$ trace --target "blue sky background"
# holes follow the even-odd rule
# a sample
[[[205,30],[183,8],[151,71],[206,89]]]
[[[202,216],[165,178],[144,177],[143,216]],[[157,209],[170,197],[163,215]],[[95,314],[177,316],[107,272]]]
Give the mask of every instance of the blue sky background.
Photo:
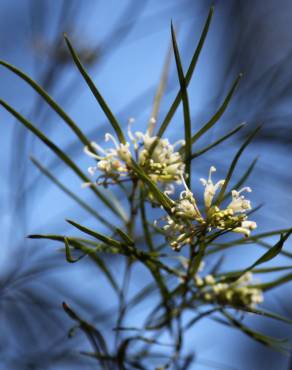
[[[73,348],[72,357],[81,348],[89,348],[86,340],[80,334],[68,344],[65,333],[73,323],[65,317],[60,307],[63,300],[73,305],[90,320],[96,313],[105,312],[112,303],[113,295],[93,265],[84,260],[78,264],[68,266],[57,244],[23,239],[29,233],[67,233],[70,229],[63,219],[70,218],[103,231],[101,227],[45,178],[40,176],[28,158],[32,154],[47,166],[53,166],[55,175],[99,210],[101,206],[92,199],[88,191],[80,188],[80,180],[56,162],[51,152],[23,129],[4,109],[0,109],[0,174],[1,178],[0,209],[1,246],[0,251],[0,323],[0,351],[4,369],[73,369],[72,361],[67,365],[57,357],[54,363],[48,354],[57,352],[64,346]],[[251,198],[254,205],[265,204],[255,217],[260,231],[291,227],[291,95],[289,66],[291,49],[291,41],[289,37],[292,5],[286,0],[280,9],[275,0],[253,2],[249,0],[215,2],[215,13],[209,34],[189,89],[194,131],[207,121],[219,105],[239,72],[244,72],[244,78],[229,108],[217,126],[197,144],[202,148],[240,122],[247,121],[248,125],[242,135],[246,135],[257,123],[264,123],[263,133],[252,143],[239,164],[235,174],[234,183],[255,157],[260,157],[253,175],[247,183],[254,189]],[[186,68],[197,42],[211,3],[207,1],[147,1],[138,17],[135,6],[120,20],[129,2],[109,1],[64,2],[68,9],[60,16],[61,2],[41,0],[4,1],[0,13],[0,57],[20,68],[42,84],[44,74],[54,62],[52,43],[66,31],[77,48],[97,48],[97,60],[88,66],[92,77],[112,109],[125,127],[129,117],[135,117],[137,130],[144,130],[150,115],[153,99],[170,41],[170,24],[171,18],[178,31],[178,39]],[[257,344],[237,331],[223,327],[207,319],[199,323],[187,337],[187,347],[194,348],[198,357],[193,366],[194,370],[212,369],[222,363],[221,369],[256,370],[289,369],[289,358]],[[110,129],[103,114],[70,59],[60,59],[52,70],[57,79],[48,90],[92,139],[102,144],[104,136]],[[63,149],[76,142],[75,137],[59,118],[46,107],[26,84],[1,66],[0,71],[0,96],[37,125]],[[216,165],[218,178],[224,177],[231,160],[244,136],[239,135],[222,146],[207,153],[193,164],[193,190],[202,195],[199,177],[206,177],[210,165]],[[261,254],[262,250],[254,246],[245,246],[226,253],[225,266],[227,270],[245,266]],[[267,295],[264,305],[288,316],[292,316],[289,299],[291,284]],[[275,336],[289,336],[289,329],[281,324],[249,316],[246,321],[259,330]],[[165,113],[178,88],[174,62],[172,62],[167,93],[163,101],[159,118],[163,119]],[[183,127],[182,112],[179,108],[167,133],[172,141],[180,139]],[[73,154],[84,171],[91,163],[90,159],[84,155],[82,145],[75,144]],[[137,308],[130,319],[138,323],[153,303],[148,301],[149,307]],[[138,272],[139,278],[133,284],[131,293],[140,289],[145,277],[142,271]],[[109,260],[118,277],[121,272],[121,267],[116,257]],[[94,368],[92,362],[75,362],[76,368],[89,369]],[[41,272],[27,279],[22,278],[30,271],[37,271],[38,267]],[[276,264],[289,264],[289,260],[279,257]],[[126,29],[134,20],[134,25],[126,36]],[[32,302],[38,304],[41,310],[34,310]],[[112,223],[116,221],[110,214],[105,214]],[[291,250],[289,241],[286,248]],[[48,345],[54,349],[47,351]]]

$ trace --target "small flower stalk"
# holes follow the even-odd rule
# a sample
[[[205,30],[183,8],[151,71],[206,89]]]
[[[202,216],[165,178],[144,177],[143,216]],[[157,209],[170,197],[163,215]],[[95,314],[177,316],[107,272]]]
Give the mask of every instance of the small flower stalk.
[[[173,144],[170,144],[169,140],[160,138],[156,136],[151,136],[148,129],[146,133],[138,132],[132,133],[131,126],[134,120],[130,118],[128,126],[128,136],[130,141],[125,144],[119,143],[109,132],[105,136],[105,141],[112,141],[114,147],[108,149],[104,149],[93,141],[91,144],[98,154],[94,153],[87,147],[84,148],[85,153],[96,160],[97,164],[88,168],[89,175],[94,176],[98,170],[103,173],[97,179],[96,183],[106,186],[112,183],[118,183],[131,178],[135,177],[132,167],[132,160],[135,160],[152,180],[166,186],[172,183],[180,183],[181,176],[184,174],[185,165],[181,155],[175,148],[180,145],[184,145],[184,141],[180,140]]]

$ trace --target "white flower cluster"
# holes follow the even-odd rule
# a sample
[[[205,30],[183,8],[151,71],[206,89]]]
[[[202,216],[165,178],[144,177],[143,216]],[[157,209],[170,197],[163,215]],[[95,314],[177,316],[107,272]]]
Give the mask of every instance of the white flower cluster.
[[[114,148],[104,149],[94,142],[90,143],[98,154],[92,153],[89,147],[85,147],[85,153],[97,160],[97,165],[88,168],[89,173],[93,176],[97,171],[101,171],[102,175],[98,177],[98,184],[106,185],[111,182],[116,183],[126,178],[134,177],[134,175],[131,169],[132,158],[136,160],[143,169],[152,180],[166,185],[175,182],[179,182],[184,173],[185,166],[181,154],[177,151],[175,151],[175,147],[179,145],[184,145],[184,141],[180,140],[173,145],[169,143],[168,139],[162,139],[156,136],[151,136],[147,130],[146,133],[138,132],[132,133],[130,125],[133,123],[133,119],[129,119],[128,134],[130,141],[125,144],[117,142],[115,138],[110,134],[105,134],[105,142],[110,140],[114,143]]]
[[[237,280],[232,283],[216,282],[215,278],[212,275],[208,275],[203,278],[196,274],[195,280],[195,284],[200,290],[200,294],[202,299],[208,302],[217,303],[224,305],[229,305],[240,308],[241,307],[246,307],[255,308],[257,304],[263,302],[263,293],[261,289],[248,285],[253,281],[253,276],[251,272],[247,272]]]
[[[231,195],[232,195],[232,199],[228,206],[224,209],[219,209],[217,205],[212,205],[213,200],[217,190],[224,185],[225,180],[219,180],[215,185],[212,180],[212,173],[216,171],[216,167],[211,166],[208,179],[200,179],[201,183],[205,186],[204,197],[206,212],[207,223],[212,227],[224,230],[230,230],[234,232],[242,233],[247,237],[249,236],[251,231],[255,229],[257,226],[256,222],[247,220],[246,212],[251,210],[251,203],[241,194],[245,191],[248,192],[252,191],[250,187],[245,187],[238,191],[236,190],[232,190]]]
[[[250,234],[251,230],[254,230],[257,226],[254,221],[247,220],[248,217],[246,213],[251,209],[250,201],[246,199],[241,193],[245,191],[250,192],[251,190],[248,186],[238,191],[232,189],[232,199],[228,206],[224,209],[220,209],[217,205],[213,204],[213,200],[216,193],[223,185],[225,180],[221,180],[214,184],[212,180],[212,173],[216,171],[213,165],[210,169],[208,179],[200,179],[205,188],[204,194],[205,212],[205,218],[198,208],[196,200],[193,194],[187,186],[183,178],[182,179],[185,189],[180,195],[180,199],[176,201],[171,209],[171,213],[164,217],[166,224],[162,227],[166,233],[166,237],[171,246],[174,250],[180,250],[182,246],[193,243],[198,235],[204,230],[212,231],[212,229],[227,230],[239,233],[243,233],[247,238]]]

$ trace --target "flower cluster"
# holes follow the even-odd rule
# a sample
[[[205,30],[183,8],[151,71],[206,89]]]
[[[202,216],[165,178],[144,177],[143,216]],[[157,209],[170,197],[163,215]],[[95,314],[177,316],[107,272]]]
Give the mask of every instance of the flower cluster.
[[[234,232],[242,233],[247,237],[249,236],[251,231],[257,227],[256,222],[247,220],[246,212],[251,210],[251,204],[249,200],[245,199],[243,192],[251,192],[251,187],[245,187],[238,191],[233,189],[231,193],[232,197],[232,200],[225,209],[220,209],[216,204],[212,204],[215,195],[218,189],[223,186],[225,180],[219,180],[215,185],[212,180],[212,173],[216,171],[216,167],[212,166],[209,171],[209,176],[207,180],[202,178],[200,180],[205,188],[204,197],[207,223],[210,228],[215,228],[223,230],[230,230]]]
[[[211,275],[208,275],[202,278],[197,274],[195,278],[195,283],[198,288],[200,288],[200,295],[202,299],[208,302],[217,303],[223,305],[230,305],[234,307],[246,307],[255,308],[257,304],[263,302],[263,293],[261,289],[249,285],[252,281],[253,277],[251,272],[247,272],[237,280],[232,283],[216,282],[215,278]]]
[[[189,244],[193,244],[196,239],[203,231],[216,229],[241,233],[248,237],[252,229],[253,231],[257,226],[254,221],[247,220],[248,217],[246,213],[252,208],[250,202],[241,194],[245,191],[250,192],[251,190],[248,186],[238,191],[232,190],[232,199],[226,208],[220,209],[218,205],[213,204],[214,197],[216,193],[224,184],[225,180],[219,180],[215,185],[212,180],[212,173],[216,171],[214,165],[210,169],[208,179],[199,179],[205,188],[204,195],[204,201],[205,205],[204,216],[197,206],[197,202],[193,194],[187,186],[183,178],[182,179],[185,189],[180,195],[180,199],[176,201],[171,209],[171,213],[164,217],[166,224],[162,227],[166,233],[166,237],[171,246],[174,250],[180,250],[182,246]]]
[[[129,119],[128,134],[130,141],[124,144],[118,143],[112,135],[107,133],[105,136],[105,142],[110,140],[114,143],[114,148],[104,149],[94,142],[90,143],[98,154],[92,152],[89,147],[85,147],[85,153],[97,160],[97,165],[88,168],[89,173],[93,176],[97,171],[101,171],[102,175],[97,178],[97,183],[105,186],[111,182],[117,183],[126,178],[132,178],[134,174],[131,169],[132,165],[132,159],[136,160],[146,173],[153,181],[161,183],[165,185],[175,182],[180,183],[181,178],[184,173],[185,166],[181,154],[177,151],[175,151],[175,147],[179,145],[184,145],[184,141],[180,140],[173,145],[169,143],[168,139],[163,139],[156,136],[151,136],[148,130],[146,133],[138,132],[132,133],[131,130],[132,119]]]

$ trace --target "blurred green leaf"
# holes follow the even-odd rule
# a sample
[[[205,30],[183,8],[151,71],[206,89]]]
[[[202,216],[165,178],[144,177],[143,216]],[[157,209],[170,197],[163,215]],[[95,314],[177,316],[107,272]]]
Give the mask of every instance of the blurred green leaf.
[[[286,283],[290,282],[292,279],[292,274],[290,273],[281,277],[270,282],[263,283],[259,284],[254,284],[250,286],[256,288],[264,290],[262,291],[267,291],[274,288]]]
[[[67,315],[72,319],[78,323],[81,330],[82,330],[89,340],[93,348],[98,354],[102,355],[109,356],[109,354],[106,342],[101,332],[94,327],[90,324],[82,319],[77,315],[75,311],[64,302],[63,302],[62,306]],[[110,370],[110,367],[108,365],[106,361],[101,360],[101,363],[104,369]]]
[[[154,118],[156,122],[149,121],[148,127],[148,131],[150,135],[152,135],[154,130],[160,107],[162,98],[166,87],[168,77],[171,58],[172,53],[171,52],[171,48],[170,46],[165,59],[165,60],[161,76],[157,89],[154,101],[150,118]]]
[[[108,268],[101,258],[96,253],[106,253],[115,254],[119,253],[119,250],[113,247],[108,246],[103,244],[98,244],[94,243],[95,248],[90,248],[83,243],[88,243],[92,244],[91,241],[82,239],[81,238],[67,237],[60,235],[47,234],[45,235],[37,234],[33,234],[28,236],[28,238],[35,239],[41,239],[57,241],[65,244],[65,238],[69,241],[71,246],[78,250],[81,250],[84,254],[89,256],[98,266],[105,275],[109,281],[114,290],[117,292],[120,290],[116,282]]]
[[[279,339],[268,336],[257,332],[251,329],[246,326],[241,322],[236,319],[226,311],[222,309],[222,314],[226,317],[232,326],[239,329],[248,336],[257,341],[265,345],[281,351],[285,351],[283,344],[287,343],[287,340],[283,339]]]
[[[292,324],[292,320],[282,316],[283,315],[281,315],[257,308],[245,307],[244,310],[248,312],[249,312],[262,316],[283,322],[291,325]]]
[[[68,189],[65,185],[61,183],[58,179],[54,177],[50,171],[43,166],[42,166],[40,162],[33,157],[31,156],[30,158],[36,167],[46,176],[58,187],[72,199],[79,205],[103,224],[111,229],[115,229],[111,223],[110,223],[104,218],[94,209],[91,207],[79,197],[74,193]]]

